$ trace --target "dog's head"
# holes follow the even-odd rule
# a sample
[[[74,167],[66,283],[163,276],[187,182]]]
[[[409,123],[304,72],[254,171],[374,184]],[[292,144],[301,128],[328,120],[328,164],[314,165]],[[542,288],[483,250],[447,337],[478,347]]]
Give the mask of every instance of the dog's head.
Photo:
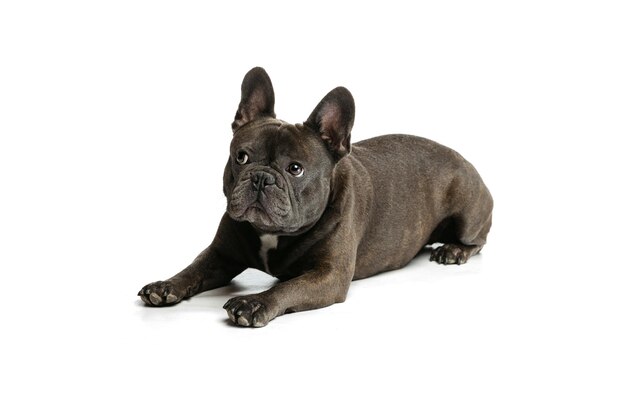
[[[312,226],[322,215],[327,205],[331,190],[332,172],[338,161],[350,152],[350,134],[354,119],[355,110],[354,101],[349,91],[342,87],[336,88],[326,95],[303,124],[292,124],[276,119],[274,111],[274,93],[271,81],[264,69],[257,67],[249,71],[244,78],[241,89],[241,99],[232,127],[234,135],[231,143],[229,160],[224,171],[224,190],[228,203],[227,212],[233,220],[250,222],[260,232],[278,234],[295,234]]]

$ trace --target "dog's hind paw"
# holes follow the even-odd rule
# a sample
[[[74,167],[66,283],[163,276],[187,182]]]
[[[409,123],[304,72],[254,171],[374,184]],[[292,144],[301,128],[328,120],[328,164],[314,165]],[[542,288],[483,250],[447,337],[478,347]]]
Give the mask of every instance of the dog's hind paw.
[[[466,263],[471,254],[471,252],[467,246],[455,244],[445,244],[432,250],[430,258],[430,261],[434,261],[440,264],[455,264],[460,265]]]

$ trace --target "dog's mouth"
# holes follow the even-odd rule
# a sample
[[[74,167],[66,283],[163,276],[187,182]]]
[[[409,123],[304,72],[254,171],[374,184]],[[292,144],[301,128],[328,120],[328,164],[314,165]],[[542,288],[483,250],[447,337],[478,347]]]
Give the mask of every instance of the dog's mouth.
[[[232,218],[237,221],[247,221],[258,230],[265,233],[275,233],[283,231],[285,227],[277,216],[268,211],[260,202],[255,201],[246,208],[238,216],[229,211],[228,212],[231,217]]]
[[[269,215],[267,211],[259,201],[255,201],[250,205],[245,210],[242,217],[247,218],[251,221],[255,219],[259,220],[264,224],[268,224],[272,223],[272,219],[270,215]]]
[[[230,202],[228,213],[234,220],[241,221],[248,221],[260,230],[269,231],[278,230],[283,227],[288,213],[277,208],[273,208],[269,202],[264,202],[260,199],[256,199],[247,204],[246,199],[236,199]],[[266,207],[266,204],[270,204],[270,208]]]
[[[275,181],[269,184],[261,184],[261,187],[252,181],[254,176],[247,175],[236,184],[229,196],[228,211],[231,218],[237,221],[247,221],[259,230],[268,232],[281,231],[289,226],[293,220],[292,205],[289,197],[289,193],[283,180],[277,175],[272,176]]]

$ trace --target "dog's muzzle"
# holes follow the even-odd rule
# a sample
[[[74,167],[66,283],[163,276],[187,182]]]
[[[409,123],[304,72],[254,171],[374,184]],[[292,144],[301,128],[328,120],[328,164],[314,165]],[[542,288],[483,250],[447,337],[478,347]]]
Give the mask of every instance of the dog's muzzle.
[[[264,190],[266,186],[273,185],[276,183],[275,177],[271,174],[264,171],[259,171],[251,174],[251,186],[254,191],[259,192]]]

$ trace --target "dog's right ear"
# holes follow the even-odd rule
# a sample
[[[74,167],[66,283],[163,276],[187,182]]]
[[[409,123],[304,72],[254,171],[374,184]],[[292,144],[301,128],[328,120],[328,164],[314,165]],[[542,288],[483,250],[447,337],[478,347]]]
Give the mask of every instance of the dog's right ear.
[[[262,117],[275,117],[274,108],[274,104],[275,100],[273,87],[270,78],[264,69],[260,67],[255,67],[246,74],[243,80],[241,88],[241,100],[232,125],[233,132],[237,131],[240,127],[255,119]]]

